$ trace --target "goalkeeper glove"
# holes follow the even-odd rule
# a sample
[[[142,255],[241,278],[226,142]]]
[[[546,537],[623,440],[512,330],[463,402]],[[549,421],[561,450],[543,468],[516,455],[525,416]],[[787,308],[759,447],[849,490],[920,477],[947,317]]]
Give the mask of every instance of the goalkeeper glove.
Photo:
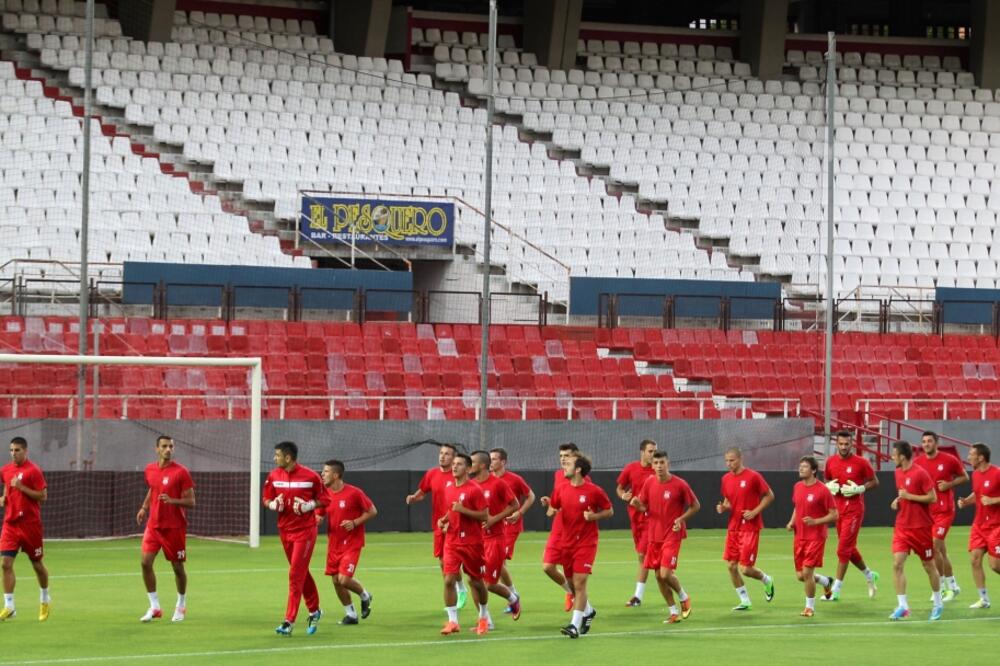
[[[848,483],[850,484],[844,486],[842,490],[842,494],[847,497],[851,497],[863,494],[866,489],[864,485],[858,485],[852,481]]]
[[[313,500],[306,501],[299,497],[295,497],[293,503],[293,512],[299,515],[310,512],[316,507],[316,502]]]
[[[279,494],[276,498],[272,499],[268,504],[268,508],[274,511],[282,512],[284,507],[283,494]]]
[[[828,489],[833,495],[837,495],[841,491],[841,487],[839,483],[834,479],[829,481],[825,484]]]

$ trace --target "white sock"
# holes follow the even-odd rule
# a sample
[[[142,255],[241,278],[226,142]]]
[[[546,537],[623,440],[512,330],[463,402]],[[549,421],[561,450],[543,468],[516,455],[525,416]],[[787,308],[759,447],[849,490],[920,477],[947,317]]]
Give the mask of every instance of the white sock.
[[[513,605],[515,603],[519,600],[519,596],[512,590],[511,589],[511,594],[507,599],[509,604]]]
[[[819,574],[814,574],[814,580],[818,583],[824,587],[828,587],[831,583],[831,579],[825,575]]]
[[[455,585],[456,592],[460,593],[463,592],[467,592],[467,589],[463,581],[459,580]]]
[[[837,592],[841,591],[843,583],[844,582],[840,579],[835,579],[833,582],[832,590],[833,592]]]
[[[478,604],[479,616],[480,619],[490,619],[490,615],[488,610],[488,606],[485,604]]]
[[[50,599],[49,588],[40,588],[40,603],[49,603]]]
[[[369,593],[366,589],[363,589],[361,594],[360,597],[361,599],[366,601],[370,599],[371,595]]]
[[[583,611],[573,610],[571,624],[579,631],[582,626],[583,619],[584,615]]]
[[[669,611],[670,615],[680,615],[680,611],[676,605],[672,605],[670,606],[669,607]]]
[[[509,586],[508,587],[512,594],[517,595],[517,591],[515,586],[512,584]]]
[[[646,584],[642,582],[636,582],[635,591],[634,596],[641,601],[643,597]]]
[[[568,581],[567,581],[562,584],[563,589],[568,593],[572,595],[573,591]]]
[[[762,577],[761,581],[764,586],[768,585],[772,583],[772,581],[771,577],[767,575],[768,574],[762,572]]]
[[[350,617],[356,618],[357,614],[353,603],[342,606],[343,607],[346,615]]]
[[[589,599],[583,611],[584,615],[591,615],[594,610],[589,601]]]
[[[940,589],[936,591],[933,591],[933,605],[938,606],[942,605],[942,598]]]
[[[900,608],[908,609],[908,603],[906,593],[901,595],[897,595],[897,603]]]
[[[807,597],[806,600],[806,608],[808,609],[815,610],[815,597]]]
[[[863,574],[868,581],[871,582],[873,578],[872,571],[868,568],[867,567],[863,570]]]
[[[149,592],[148,595],[150,606],[153,610],[158,610],[161,608],[157,592]]]
[[[457,606],[451,606],[445,608],[450,622],[458,623],[458,613]]]
[[[987,588],[979,588],[978,591],[981,600],[987,603],[991,602],[990,601]]]
[[[186,608],[186,594],[178,594],[177,598],[176,607],[179,608]]]
[[[745,586],[742,586],[735,589],[738,595],[740,600],[748,604],[750,603],[750,598],[747,590]]]
[[[13,593],[9,594],[4,594],[4,601],[5,607],[11,610],[15,610],[14,595]]]
[[[682,602],[686,601],[690,598],[686,592],[682,586],[678,593],[679,600]]]
[[[948,577],[948,583],[951,590],[956,591],[960,589],[955,577],[951,576],[952,577]]]

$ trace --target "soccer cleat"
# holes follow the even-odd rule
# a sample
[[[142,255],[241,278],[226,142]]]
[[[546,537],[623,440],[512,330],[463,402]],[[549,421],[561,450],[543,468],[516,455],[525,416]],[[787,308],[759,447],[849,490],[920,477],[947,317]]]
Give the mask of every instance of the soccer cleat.
[[[752,603],[748,602],[740,602],[738,605],[733,607],[731,611],[748,611],[752,609]]]
[[[275,628],[275,632],[279,635],[290,637],[293,631],[293,624],[285,619],[279,626]]]
[[[307,629],[306,631],[307,635],[314,635],[318,629],[318,624],[323,614],[321,609],[317,609],[317,610],[308,614],[307,621]]]
[[[477,625],[474,631],[478,635],[486,635],[489,631],[489,621],[485,618],[479,618]]]
[[[370,593],[366,598],[362,597],[360,601],[361,610],[360,615],[361,619],[366,619],[370,615],[371,611],[371,605],[373,597]]]
[[[12,619],[17,615],[15,609],[4,607],[0,612],[0,621],[4,621]]]
[[[889,617],[890,620],[895,621],[901,620],[910,617],[910,610],[907,608],[897,607],[892,613]]]
[[[44,622],[48,619],[50,611],[50,606],[48,602],[41,602],[39,609],[39,614],[38,618],[40,622]]]
[[[768,583],[764,583],[764,594],[766,602],[770,602],[773,600],[775,593],[775,587],[773,579]]]
[[[874,599],[876,595],[877,591],[877,584],[880,577],[878,573],[879,572],[871,571],[871,580],[867,581],[868,593],[870,599]]]
[[[521,613],[521,608],[520,597],[516,601],[509,606],[513,621],[519,620]]]
[[[186,614],[186,607],[175,607],[173,615],[171,619],[172,622],[181,622],[185,620]]]
[[[580,635],[586,635],[590,631],[592,623],[597,614],[596,609],[592,609],[591,613],[583,617],[583,622],[581,628],[579,632]]]
[[[813,617],[814,615],[814,610],[811,608],[807,607],[800,612],[800,616],[805,617]]]
[[[573,624],[568,624],[560,630],[562,634],[572,639],[576,639],[580,637],[580,633]]]
[[[460,625],[454,622],[448,621],[441,630],[439,634],[444,635],[456,634],[460,632]]]
[[[463,588],[457,591],[457,602],[456,607],[460,610],[464,608],[467,602],[468,592],[466,588]]]
[[[827,585],[823,585],[823,595],[822,599],[831,600],[833,595],[834,590],[833,589],[833,585],[832,581]]]
[[[957,592],[951,589],[947,589],[942,591],[942,602],[950,602],[954,600],[957,595]]]
[[[839,602],[841,599],[841,594],[840,590],[834,590],[827,596],[824,589],[824,596],[821,596],[820,599],[822,601],[835,602]]]
[[[969,606],[969,609],[989,609],[991,606],[991,602],[981,598]]]
[[[149,608],[144,615],[140,617],[140,622],[147,623],[153,620],[162,618],[162,610],[158,608]]]
[[[941,619],[944,609],[943,605],[937,605],[933,606],[929,617],[929,621],[936,621]]]
[[[337,623],[340,625],[356,625],[360,623],[358,617],[351,615],[346,615]]]
[[[625,607],[640,607],[642,602],[638,597],[633,596],[625,605]]]
[[[667,619],[662,622],[665,624],[672,624],[679,623],[682,619],[682,615],[674,614],[672,613]]]
[[[508,614],[512,613],[512,609],[510,605],[509,605],[505,607],[503,611],[504,614]]]
[[[692,610],[692,606],[690,596],[688,598],[681,602],[681,617],[686,620],[690,617]]]
[[[573,610],[574,602],[574,596],[570,593],[567,592],[565,597],[564,610],[565,612],[569,612]]]

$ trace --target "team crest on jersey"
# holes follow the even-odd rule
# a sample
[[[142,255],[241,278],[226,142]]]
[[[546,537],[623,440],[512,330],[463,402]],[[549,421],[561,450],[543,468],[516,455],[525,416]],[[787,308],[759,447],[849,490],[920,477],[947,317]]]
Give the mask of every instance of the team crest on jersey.
[[[666,492],[665,490],[663,497],[665,498],[663,499],[669,500],[671,496],[671,492],[668,490]]]
[[[944,471],[944,466],[943,464],[939,464],[937,468],[939,472],[940,471]]]
[[[909,486],[911,481],[910,479],[906,479],[904,485]]]
[[[579,502],[581,503],[585,503],[587,499],[585,495],[580,495],[579,498]]]
[[[162,485],[166,486],[167,485],[168,485],[169,478],[167,477],[163,477],[162,481]]]
[[[743,488],[747,487],[746,486],[746,482],[747,481],[743,480],[740,483],[740,487]]]
[[[339,503],[339,508],[344,509],[342,508],[346,508],[346,501],[344,500],[340,500]]]
[[[849,465],[846,469],[846,473],[850,474],[851,472],[852,474],[852,467],[850,466]]]
[[[807,500],[807,502],[813,502],[814,500],[814,495],[812,494],[808,494],[806,498]]]
[[[491,494],[489,490],[484,491],[484,493],[485,499],[489,499]]]
[[[984,481],[984,487],[990,487],[990,482],[991,481],[988,480]]]
[[[459,501],[464,501],[465,497],[465,493],[461,493],[459,496]]]
[[[447,481],[446,484],[446,488],[451,486],[453,482],[451,481]]]

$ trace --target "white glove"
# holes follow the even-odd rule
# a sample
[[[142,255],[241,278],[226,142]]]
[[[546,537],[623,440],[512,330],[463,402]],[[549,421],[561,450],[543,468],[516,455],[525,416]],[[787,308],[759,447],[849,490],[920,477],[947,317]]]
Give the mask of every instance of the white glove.
[[[837,480],[833,479],[825,484],[828,489],[833,495],[837,495],[841,491],[841,487]]]
[[[268,503],[268,508],[274,511],[282,512],[284,508],[283,494],[279,494],[279,495]]]
[[[863,494],[866,489],[864,485],[859,485],[851,481],[842,488],[842,494],[846,497],[851,497]]]
[[[296,515],[301,515],[309,512],[316,508],[316,502],[313,500],[306,501],[299,497],[295,497],[293,501],[293,510]]]

